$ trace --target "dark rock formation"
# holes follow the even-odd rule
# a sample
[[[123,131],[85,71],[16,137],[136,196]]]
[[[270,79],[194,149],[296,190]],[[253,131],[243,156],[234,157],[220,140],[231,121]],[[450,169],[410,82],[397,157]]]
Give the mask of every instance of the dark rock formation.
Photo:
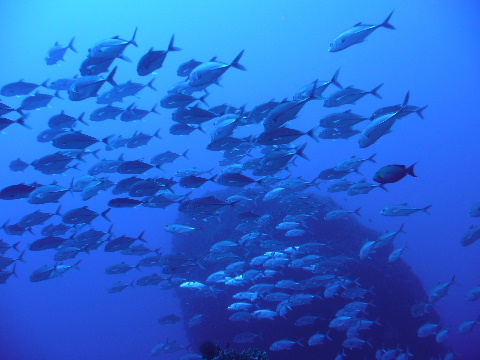
[[[195,267],[183,276],[188,279],[203,282],[211,273],[224,269],[231,261],[210,262],[202,260],[214,243],[230,239],[236,241],[245,234],[234,229],[244,221],[239,214],[248,210],[258,214],[269,214],[273,216],[273,224],[260,230],[283,242],[286,247],[309,242],[319,242],[328,244],[320,254],[326,258],[317,274],[303,269],[285,268],[273,278],[267,278],[257,282],[274,283],[285,278],[300,281],[319,274],[331,274],[357,281],[360,286],[369,291],[362,300],[370,302],[365,318],[377,321],[379,325],[374,324],[370,330],[361,330],[359,337],[370,342],[371,346],[350,350],[342,347],[342,342],[346,337],[345,332],[329,328],[329,324],[338,310],[354,300],[338,296],[331,298],[317,298],[309,305],[297,306],[288,311],[285,318],[278,316],[275,320],[255,319],[248,322],[235,322],[228,319],[232,312],[226,308],[237,300],[231,299],[234,293],[246,290],[253,282],[244,287],[215,284],[216,291],[192,291],[185,289],[177,289],[185,319],[200,314],[207,314],[206,320],[191,328],[186,324],[188,336],[195,347],[207,339],[212,339],[223,348],[229,344],[236,350],[251,347],[267,350],[270,360],[299,359],[305,360],[332,359],[344,350],[347,359],[374,359],[376,349],[407,349],[419,359],[427,359],[445,352],[442,345],[436,344],[434,335],[424,339],[417,336],[417,329],[428,321],[439,322],[438,314],[431,312],[415,319],[410,312],[412,305],[426,300],[427,296],[419,280],[412,271],[401,259],[393,263],[388,263],[388,255],[393,249],[392,245],[381,248],[369,259],[360,261],[358,253],[365,240],[375,240],[379,234],[359,223],[353,214],[347,219],[328,221],[322,220],[326,212],[340,207],[328,198],[322,198],[315,194],[300,193],[308,198],[289,201],[284,200],[264,202],[260,198],[255,201],[242,201],[233,207],[227,206],[221,209],[217,216],[198,221],[182,214],[176,222],[200,228],[198,232],[188,235],[176,235],[173,240],[173,252],[184,253],[190,257],[199,259],[206,269]],[[285,231],[275,230],[275,225],[281,222],[285,214],[303,213],[316,213],[305,224],[308,231],[303,237],[284,237]],[[247,261],[270,250],[258,245],[236,248],[233,252]],[[247,331],[262,335],[251,344],[233,344],[234,335]],[[305,346],[294,344],[291,350],[269,351],[270,344],[283,339],[299,341]],[[316,332],[329,335],[333,341],[326,340],[322,346],[308,346],[307,341]],[[304,315],[315,315],[323,318],[313,325],[295,326],[295,320]],[[261,300],[259,307],[275,310],[277,303],[271,303]],[[214,193],[219,199],[226,199],[232,192]],[[322,296],[324,288],[303,291]]]

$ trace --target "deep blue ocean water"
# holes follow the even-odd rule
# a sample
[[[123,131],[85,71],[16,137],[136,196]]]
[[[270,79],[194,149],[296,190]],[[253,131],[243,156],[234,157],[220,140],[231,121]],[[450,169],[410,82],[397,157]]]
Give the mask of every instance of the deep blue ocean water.
[[[245,52],[241,62],[249,71],[228,70],[221,82],[222,87],[211,86],[208,101],[210,105],[230,104],[249,108],[272,99],[290,98],[297,90],[317,77],[327,80],[340,67],[340,83],[369,90],[381,83],[385,84],[380,91],[383,101],[369,96],[353,107],[355,113],[369,114],[379,107],[401,102],[407,89],[411,92],[410,103],[421,106],[428,104],[424,120],[413,115],[395,125],[393,132],[368,149],[359,149],[355,137],[349,140],[309,142],[306,152],[311,160],[297,159],[294,174],[311,180],[321,171],[353,155],[364,157],[377,153],[378,164],[366,163],[362,172],[368,177],[382,164],[399,163],[409,165],[418,161],[416,179],[409,177],[389,188],[389,192],[374,190],[367,196],[334,195],[333,199],[349,209],[362,208],[361,223],[378,231],[395,230],[404,221],[407,234],[397,238],[397,246],[409,245],[403,256],[429,292],[438,282],[448,281],[455,273],[458,284],[452,287],[449,296],[434,305],[444,325],[452,329],[448,342],[462,360],[480,359],[480,328],[464,336],[455,331],[463,320],[475,320],[480,314],[480,303],[465,301],[466,292],[480,284],[480,243],[461,248],[460,238],[470,225],[479,225],[479,220],[468,216],[469,207],[480,200],[478,159],[480,126],[477,118],[480,48],[477,37],[480,9],[476,1],[451,2],[427,0],[383,1],[295,1],[277,0],[255,1],[62,1],[40,1],[3,2],[0,20],[2,25],[0,85],[23,79],[36,83],[75,75],[89,48],[98,41],[117,35],[129,40],[136,25],[138,48],[128,47],[125,52],[134,64],[116,60],[119,69],[115,77],[118,83],[130,80],[146,82],[154,76],[139,78],[135,72],[136,61],[151,47],[165,49],[172,34],[182,51],[169,54],[154,83],[159,92],[144,89],[136,103],[143,108],[151,108],[178,79],[175,71],[180,64],[193,58],[205,61],[216,55],[220,61],[229,62],[244,48]],[[128,289],[120,294],[107,294],[106,289],[120,278],[128,282],[140,276],[133,272],[117,277],[103,274],[105,267],[125,259],[121,254],[98,252],[81,255],[80,271],[72,270],[60,278],[30,284],[28,275],[39,266],[53,263],[51,250],[43,252],[25,252],[26,263],[17,264],[18,276],[0,287],[0,360],[61,359],[149,359],[151,347],[167,338],[188,344],[182,324],[163,328],[156,323],[158,316],[180,312],[173,290],[160,291],[154,287]],[[156,153],[168,150],[180,153],[190,148],[189,158],[166,166],[166,178],[185,167],[218,168],[219,154],[205,150],[209,138],[197,131],[187,137],[173,137],[168,132],[171,111],[160,108],[161,116],[150,114],[145,122],[117,123],[110,121],[77,127],[100,139],[113,133],[131,135],[138,129],[152,135],[159,127],[162,140],[154,139],[144,148],[100,153],[101,158],[116,158],[124,152],[127,159],[148,159]],[[8,168],[9,162],[19,157],[28,162],[56,150],[49,145],[36,142],[36,135],[46,127],[47,118],[63,110],[72,115],[97,108],[93,98],[76,103],[54,99],[49,108],[31,112],[28,122],[33,132],[12,124],[1,136],[0,187],[26,182],[48,183],[55,179],[65,186],[79,173],[69,169],[67,175],[44,176],[30,167],[23,173],[13,173]],[[149,247],[169,251],[171,237],[162,227],[176,221],[176,206],[166,209],[113,209],[110,213],[115,233],[135,236],[143,230]],[[378,29],[365,42],[338,53],[326,52],[332,39],[359,21],[374,24],[381,22],[395,8],[391,23],[397,30]],[[407,218],[386,218],[378,212],[386,206],[404,202],[420,207],[432,204],[431,215],[419,213]],[[22,200],[0,202],[0,224],[9,219],[13,222],[39,208]],[[73,35],[78,54],[67,52],[62,66],[47,66],[43,60],[47,51],[57,40],[66,45]],[[309,103],[294,124],[297,129],[308,131],[326,111],[321,105]],[[104,211],[111,194],[103,192],[85,204],[97,211]],[[84,205],[77,195],[66,195],[61,201],[63,210]],[[4,235],[3,239],[10,243],[20,241],[23,249],[37,237],[27,233],[22,238]],[[98,218],[94,227],[106,231],[110,224]],[[208,184],[194,193],[200,195],[219,186]],[[55,212],[57,204],[41,205],[41,211]],[[164,354],[159,358],[176,359],[186,353]],[[18,106],[20,99],[2,98],[10,106]],[[321,185],[320,193],[325,194],[326,185]],[[84,173],[90,164],[81,164]]]

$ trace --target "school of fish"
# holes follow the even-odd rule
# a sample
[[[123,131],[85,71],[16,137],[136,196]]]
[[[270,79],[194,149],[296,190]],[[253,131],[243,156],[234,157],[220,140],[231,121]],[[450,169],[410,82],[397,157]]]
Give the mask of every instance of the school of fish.
[[[35,84],[22,80],[1,86],[0,127],[2,131],[15,124],[34,131],[37,141],[51,144],[51,153],[35,159],[11,159],[10,170],[19,173],[30,167],[45,175],[70,174],[72,182],[37,183],[3,184],[0,197],[4,201],[22,201],[38,205],[39,209],[16,220],[4,219],[1,228],[9,238],[30,232],[39,236],[21,251],[21,241],[0,241],[0,285],[17,275],[17,265],[36,251],[55,250],[51,263],[35,270],[30,276],[32,283],[60,277],[91,257],[77,258],[80,254],[94,255],[94,251],[121,252],[130,260],[107,266],[105,274],[125,274],[131,270],[158,267],[159,271],[130,282],[117,281],[107,291],[115,294],[131,287],[148,286],[215,295],[219,291],[226,291],[232,299],[230,321],[245,322],[245,331],[237,334],[232,341],[241,345],[262,339],[262,334],[248,331],[249,321],[266,321],[288,316],[293,307],[307,306],[317,299],[339,297],[350,300],[333,318],[325,319],[311,315],[296,319],[296,327],[328,322],[328,333],[313,332],[309,339],[281,339],[265,346],[271,351],[286,351],[305,346],[318,347],[330,340],[329,331],[344,332],[344,341],[335,360],[349,359],[348,350],[371,346],[368,330],[373,326],[382,326],[368,317],[368,309],[374,301],[374,292],[361,286],[354,274],[343,275],[334,270],[352,258],[325,256],[326,243],[301,241],[309,230],[308,223],[324,207],[309,196],[309,191],[344,192],[349,196],[364,195],[377,188],[395,192],[394,184],[406,177],[416,177],[414,164],[385,164],[370,176],[373,182],[345,179],[351,174],[361,174],[361,164],[380,161],[376,153],[366,159],[354,156],[320,172],[316,178],[307,180],[295,175],[294,161],[309,161],[318,142],[355,138],[360,148],[373,147],[394,129],[397,122],[414,129],[415,121],[403,118],[413,114],[422,119],[426,106],[411,105],[409,91],[398,103],[380,107],[371,115],[358,115],[350,109],[355,103],[380,97],[381,84],[370,90],[341,86],[339,69],[326,82],[317,78],[284,101],[272,100],[250,108],[221,105],[210,107],[207,102],[211,85],[220,85],[222,78],[232,71],[247,71],[242,64],[243,49],[228,63],[214,57],[205,61],[193,59],[179,65],[177,74],[181,79],[151,108],[122,104],[127,97],[138,98],[141,91],[156,91],[154,81],[117,83],[115,76],[126,66],[135,66],[139,77],[155,74],[180,51],[172,36],[165,51],[151,49],[144,55],[137,53],[136,28],[129,40],[116,37],[100,41],[89,48],[76,76]],[[226,208],[237,210],[240,221],[236,229],[238,236],[214,244],[209,251],[192,258],[176,253],[165,253],[149,247],[143,231],[139,230],[137,236],[115,235],[109,216],[113,211],[130,211],[139,206],[154,208],[177,207],[179,213],[192,219],[208,222]],[[165,120],[167,110],[171,117],[168,137],[176,137],[186,148],[181,154],[168,151],[156,154],[149,160],[129,157],[128,149],[146,147],[154,149],[153,141],[161,141],[160,130],[152,134],[137,132],[130,134],[115,133],[105,138],[95,138],[93,129],[98,122],[124,122]],[[334,39],[328,50],[337,53],[362,42],[378,28],[395,29],[390,23],[393,12],[379,25],[357,24]],[[213,169],[186,168],[172,175],[165,165],[181,159],[188,161],[191,151],[215,151],[224,154],[219,166]],[[354,261],[369,261],[379,248],[393,244],[397,236],[405,233],[403,223],[398,230],[382,234],[376,239],[366,239]],[[420,317],[448,294],[455,281],[454,274],[448,282],[441,282],[429,292],[428,299],[412,308],[412,317]],[[295,129],[296,120],[309,102],[321,103],[325,109],[317,123],[306,133]],[[241,211],[242,203],[276,201],[288,210],[281,222],[275,224],[272,214]],[[409,216],[417,212],[429,214],[430,204],[420,204],[410,198],[411,203],[393,204],[378,211],[385,216]],[[46,65],[54,65],[77,53],[73,37],[67,45],[56,44],[46,53]],[[414,357],[407,346],[400,345],[394,349],[377,348],[376,360],[402,360]],[[94,97],[98,106],[79,114],[69,114],[60,108],[63,101],[82,101]],[[49,106],[59,109],[58,114],[48,119],[43,129],[29,124],[29,113]],[[450,329],[428,322],[418,329],[418,338],[434,336],[438,343],[444,342]],[[361,209],[331,208],[322,218],[327,221],[338,221],[361,215]],[[169,339],[152,347],[151,356],[184,350],[185,346]],[[206,149],[189,149],[188,135],[197,130],[211,139]],[[176,223],[165,226],[164,231],[185,236],[203,229],[187,224]],[[219,190],[227,188],[235,194],[223,199],[203,194],[202,185],[215,183]],[[99,210],[83,204],[101,192],[111,193],[111,199]],[[480,239],[480,226],[472,226],[460,239],[461,246],[468,246]],[[215,271],[206,278],[192,278],[189,269],[207,264],[215,264]],[[296,269],[305,275],[301,282],[283,277],[282,268]],[[458,330],[462,334],[471,333],[479,323],[479,318],[462,322]],[[175,314],[167,314],[158,320],[160,325],[177,324],[182,318]],[[395,248],[385,261],[396,262],[407,248],[406,240],[404,246]],[[65,209],[61,197],[73,193],[79,206]],[[206,320],[202,313],[185,320],[190,328]],[[466,294],[466,301],[480,300],[480,285]],[[42,212],[40,205],[58,203],[55,213]],[[469,216],[480,217],[479,201],[470,208]],[[17,107],[7,105],[11,97],[22,97],[21,105]],[[107,151],[125,150],[124,155],[109,158]],[[238,129],[251,129],[249,136],[236,136]],[[440,358],[450,360],[456,355],[449,351]],[[202,358],[199,354],[187,354],[182,359]],[[139,58],[135,62],[126,56],[126,52]],[[284,236],[271,235],[280,229]]]

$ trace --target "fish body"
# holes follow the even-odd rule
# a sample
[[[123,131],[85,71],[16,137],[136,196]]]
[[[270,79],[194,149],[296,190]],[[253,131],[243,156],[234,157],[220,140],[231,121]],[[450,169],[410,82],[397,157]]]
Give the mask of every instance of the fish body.
[[[428,337],[428,336],[437,334],[437,332],[440,327],[440,325],[434,323],[428,322],[423,325],[417,330],[417,334],[419,338],[423,338]]]
[[[121,292],[127,288],[131,286],[133,286],[133,284],[131,282],[130,284],[120,281],[115,283],[112,286],[107,289],[108,293],[117,293]]]
[[[351,28],[345,31],[338,36],[330,45],[328,52],[337,52],[345,49],[353,45],[361,43],[373,32],[378,28],[383,27],[390,29],[396,29],[388,22],[393,14],[393,10],[381,24],[377,25],[372,25],[362,24],[361,22],[356,24]]]
[[[68,211],[63,214],[62,219],[65,224],[90,224],[93,220],[99,216],[103,217],[109,221],[107,215],[110,210],[110,208],[101,213],[98,213],[92,210],[88,209],[85,205],[84,207],[73,209]]]
[[[472,225],[462,237],[460,243],[463,246],[467,246],[472,244],[479,239],[480,239],[480,226],[474,226]],[[0,194],[1,196],[1,191]]]
[[[338,129],[339,128],[345,128],[345,127],[349,128],[355,125],[368,119],[366,117],[352,113],[351,110],[346,110],[346,111],[338,113],[327,115],[321,118],[319,123],[321,127],[326,128]]]
[[[172,35],[170,42],[168,46],[167,50],[154,51],[152,47],[144,56],[143,55],[140,59],[137,66],[137,74],[140,76],[145,76],[150,74],[162,67],[168,53],[169,52],[178,51],[182,50],[179,48],[174,46],[174,36]]]
[[[297,345],[304,346],[301,342],[297,342],[284,339],[286,340],[280,340],[273,343],[269,348],[269,350],[274,351],[291,350],[293,346],[297,344]]]
[[[411,176],[416,177],[414,170],[416,163],[408,167],[404,165],[388,165],[383,167],[376,172],[373,179],[374,181],[382,184],[393,183],[397,182],[402,179],[407,175]]]
[[[188,78],[188,85],[195,87],[213,84],[218,81],[221,76],[231,67],[244,71],[246,70],[239,62],[242,56],[244,51],[242,50],[230,64],[226,64],[215,61],[211,61],[200,64],[191,71]]]
[[[68,49],[76,53],[78,53],[73,44],[75,39],[74,36],[69,43],[68,45],[64,46],[65,45],[60,45],[57,40],[54,46],[49,49],[45,59],[47,65],[54,65],[58,63],[60,61],[64,61],[64,56]]]
[[[93,121],[103,121],[111,119],[114,120],[122,113],[123,113],[124,109],[110,105],[108,105],[103,107],[95,109],[90,115],[90,120]]]
[[[68,90],[69,101],[79,101],[84,100],[91,97],[96,97],[99,90],[101,89],[105,82],[109,82],[111,85],[115,86],[117,85],[113,78],[116,72],[117,68],[116,67],[108,74],[107,78],[99,75],[88,75],[77,79]]]
[[[349,215],[353,213],[357,215],[361,215],[360,214],[359,212],[361,208],[352,211],[341,209],[337,210],[333,210],[325,214],[324,219],[329,221],[332,220],[344,219],[348,217]]]
[[[324,102],[323,107],[338,107],[344,105],[351,104],[355,104],[359,100],[369,94],[370,94],[378,98],[382,98],[377,92],[383,85],[382,83],[370,91],[365,91],[357,89],[352,86],[339,90],[334,93],[327,98]]]
[[[57,92],[53,95],[36,92],[36,93],[23,99],[23,100],[20,107],[19,106],[19,110],[36,110],[48,106],[54,97],[61,98]]]
[[[108,274],[123,274],[135,268],[139,271],[139,265],[129,265],[124,262],[120,262],[122,263],[115,264],[110,266],[105,269],[105,273]]]
[[[117,36],[112,38],[100,41],[88,50],[88,57],[95,59],[103,59],[120,58],[128,61],[128,59],[123,56],[123,52],[127,46],[131,44],[138,48],[138,46],[135,40],[137,29],[136,28],[132,37],[130,41],[122,39]]]
[[[405,203],[403,204],[390,206],[383,209],[380,213],[385,216],[408,216],[412,214],[417,212],[422,211],[428,214],[429,214],[428,210],[432,205],[427,206],[423,208],[418,208],[412,207]]]
[[[441,283],[437,284],[430,292],[428,298],[430,303],[433,303],[438,301],[447,295],[451,286],[451,285],[455,283],[455,274],[449,282]]]
[[[8,97],[17,96],[28,95],[34,91],[36,89],[41,86],[33,83],[24,82],[23,79],[16,82],[10,83],[3,86],[0,90],[0,95],[3,96]]]

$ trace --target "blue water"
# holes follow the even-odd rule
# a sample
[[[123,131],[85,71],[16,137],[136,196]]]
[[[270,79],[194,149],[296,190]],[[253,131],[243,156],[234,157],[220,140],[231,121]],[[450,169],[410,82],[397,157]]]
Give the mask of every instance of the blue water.
[[[476,319],[480,313],[480,303],[465,301],[466,292],[479,284],[480,243],[461,248],[459,240],[471,224],[478,225],[479,221],[468,216],[469,206],[480,200],[478,159],[480,124],[477,118],[480,48],[478,37],[480,7],[476,1],[446,2],[429,0],[381,1],[212,1],[46,1],[27,1],[3,3],[0,19],[2,25],[0,85],[23,79],[34,83],[75,75],[89,48],[98,41],[116,35],[129,39],[136,25],[139,48],[130,47],[124,52],[134,63],[116,60],[118,84],[130,79],[146,83],[152,76],[140,79],[135,72],[136,61],[151,47],[165,49],[172,34],[183,51],[169,54],[155,81],[158,93],[145,88],[137,101],[138,106],[149,110],[179,78],[175,75],[178,65],[193,58],[205,61],[216,55],[220,61],[229,62],[244,48],[245,52],[241,62],[249,71],[228,70],[221,82],[222,87],[211,86],[208,101],[210,105],[229,103],[237,107],[247,103],[247,109],[274,98],[278,100],[292,96],[297,90],[317,77],[327,80],[340,67],[340,83],[369,90],[383,82],[382,100],[366,97],[353,107],[354,112],[366,115],[383,106],[400,103],[408,89],[411,93],[411,103],[420,106],[428,104],[424,121],[413,115],[395,124],[393,132],[368,149],[359,149],[355,137],[349,140],[310,142],[306,151],[311,161],[297,159],[294,173],[311,180],[321,171],[352,155],[367,157],[376,152],[379,164],[411,164],[418,161],[416,179],[409,177],[389,187],[389,192],[374,190],[368,196],[348,197],[343,194],[332,197],[349,210],[362,206],[361,223],[378,231],[395,230],[404,221],[407,234],[397,239],[397,247],[409,242],[403,258],[422,281],[427,292],[439,282],[448,281],[454,273],[459,286],[453,286],[448,296],[434,305],[444,325],[451,328],[448,344],[465,360],[480,359],[480,330],[461,336],[456,330],[462,321]],[[154,287],[127,289],[122,294],[107,294],[106,289],[121,277],[103,274],[105,267],[125,259],[119,254],[100,251],[81,255],[80,271],[72,270],[60,278],[32,284],[27,278],[34,269],[46,264],[54,264],[50,250],[45,252],[26,252],[24,263],[17,265],[18,275],[0,288],[0,360],[59,359],[148,359],[152,346],[169,338],[188,345],[182,325],[162,327],[156,323],[158,316],[180,312],[173,290],[160,291]],[[170,110],[160,109],[161,116],[150,114],[145,122],[123,123],[110,121],[77,126],[100,139],[113,133],[131,135],[137,130],[152,134],[160,127],[162,140],[154,139],[145,148],[101,153],[100,157],[112,159],[123,153],[128,160],[148,158],[167,149],[180,153],[190,148],[190,161],[182,158],[158,175],[166,177],[185,167],[218,168],[219,154],[205,150],[209,137],[196,132],[187,137],[172,137],[167,131],[171,125]],[[73,115],[97,108],[93,98],[77,103],[53,99],[50,109],[34,110],[28,120],[33,132],[12,124],[1,137],[0,187],[26,182],[50,183],[54,178],[66,187],[72,178],[86,171],[88,165],[81,165],[82,172],[68,171],[67,175],[44,176],[30,167],[23,173],[12,173],[8,168],[9,161],[19,157],[28,162],[56,150],[49,145],[35,142],[37,133],[46,128],[47,119],[61,110]],[[114,209],[110,212],[115,234],[138,235],[143,229],[149,246],[168,253],[171,235],[161,229],[164,225],[174,223],[177,216],[176,207],[164,209]],[[397,30],[378,29],[365,42],[338,53],[327,53],[329,43],[340,33],[358,22],[377,24],[394,8],[392,23]],[[378,211],[386,206],[404,202],[420,207],[432,204],[431,216],[420,212],[408,218],[385,218]],[[66,45],[73,35],[79,54],[68,52],[61,66],[47,66],[43,60],[47,51],[57,40]],[[1,223],[11,218],[14,223],[22,216],[39,208],[22,200],[0,202]],[[309,130],[327,111],[318,104],[309,103],[293,125],[300,130]],[[85,204],[97,211],[104,211],[111,194],[103,192]],[[61,201],[64,210],[84,205],[78,197],[67,194]],[[22,249],[39,236],[27,234],[21,238],[4,235],[4,239],[11,243],[21,240]],[[379,168],[378,164],[366,163],[362,170],[367,178]],[[204,191],[220,189],[214,183],[193,192],[200,197]],[[106,231],[110,224],[98,218],[94,227]],[[140,276],[134,270],[120,279],[128,282]],[[41,211],[55,212],[57,204],[41,205]],[[4,102],[16,107],[21,99],[3,98]],[[160,358],[175,359],[181,355],[171,354]]]

